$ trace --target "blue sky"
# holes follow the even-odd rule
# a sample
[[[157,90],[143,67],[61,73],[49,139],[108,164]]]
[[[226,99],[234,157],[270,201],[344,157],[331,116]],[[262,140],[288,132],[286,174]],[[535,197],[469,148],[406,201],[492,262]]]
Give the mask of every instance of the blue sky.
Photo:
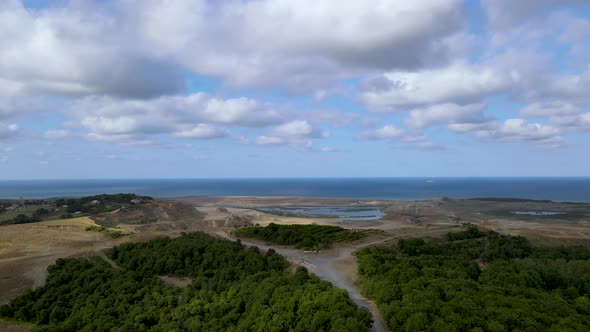
[[[356,2],[264,0],[238,1],[88,0],[24,1],[10,0],[0,3],[0,143],[0,179],[125,178],[484,176],[590,176],[590,5],[585,0],[438,0],[402,1],[384,0]]]

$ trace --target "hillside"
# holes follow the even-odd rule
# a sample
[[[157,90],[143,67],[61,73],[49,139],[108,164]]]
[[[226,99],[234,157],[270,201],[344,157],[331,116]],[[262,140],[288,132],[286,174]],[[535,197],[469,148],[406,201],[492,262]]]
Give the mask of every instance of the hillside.
[[[163,238],[141,243],[127,243],[108,251],[111,264],[99,257],[60,259],[50,268],[46,285],[17,298],[8,305],[0,307],[0,316],[19,321],[35,323],[38,331],[76,331],[80,330],[107,331],[115,328],[132,331],[177,331],[181,330],[200,331],[267,331],[276,329],[298,331],[367,331],[371,324],[371,317],[366,309],[359,309],[344,291],[337,289],[300,268],[294,273],[285,270],[288,264],[281,256],[271,251],[262,254],[257,248],[246,248],[236,242],[212,238],[202,233],[192,233],[173,239]],[[163,282],[160,276],[189,279],[192,283],[185,287],[176,287]]]

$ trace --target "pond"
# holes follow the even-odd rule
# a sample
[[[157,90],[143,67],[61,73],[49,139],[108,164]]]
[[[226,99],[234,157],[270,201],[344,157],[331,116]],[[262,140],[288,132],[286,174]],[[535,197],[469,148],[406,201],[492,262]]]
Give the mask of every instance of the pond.
[[[345,207],[339,206],[299,206],[297,207],[276,207],[258,208],[259,211],[281,216],[302,217],[333,218],[346,221],[365,220],[376,220],[381,219],[384,215],[380,207],[366,206],[349,206]]]
[[[526,215],[545,216],[549,216],[556,215],[565,214],[565,212],[545,211],[511,211],[511,213],[518,215]]]

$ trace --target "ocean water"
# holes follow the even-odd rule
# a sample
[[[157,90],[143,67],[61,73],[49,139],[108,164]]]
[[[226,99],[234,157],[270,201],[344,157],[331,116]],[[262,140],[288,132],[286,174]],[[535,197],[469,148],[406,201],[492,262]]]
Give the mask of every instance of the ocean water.
[[[193,196],[292,196],[353,198],[366,199],[391,199],[404,200],[427,199],[443,197],[460,198],[493,197],[535,199],[576,202],[590,202],[590,177],[582,178],[339,178],[265,179],[179,179],[119,180],[16,180],[0,181],[0,198],[39,198],[73,196],[84,196],[105,193],[133,193],[158,197]]]

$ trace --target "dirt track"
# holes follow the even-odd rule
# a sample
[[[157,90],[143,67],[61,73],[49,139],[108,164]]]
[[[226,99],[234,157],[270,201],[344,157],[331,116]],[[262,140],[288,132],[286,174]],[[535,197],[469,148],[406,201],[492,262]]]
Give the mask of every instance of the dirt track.
[[[265,251],[271,248],[285,257],[292,263],[306,268],[321,279],[328,281],[337,287],[346,290],[351,299],[358,305],[366,308],[371,312],[374,322],[371,331],[376,332],[380,332],[387,331],[386,324],[382,319],[375,303],[362,295],[358,282],[358,278],[355,258],[354,253],[366,247],[393,241],[401,238],[412,237],[419,235],[434,236],[447,233],[449,228],[443,227],[428,230],[416,233],[411,233],[395,236],[380,236],[374,237],[357,242],[353,245],[344,245],[318,253],[306,253],[302,250],[282,246],[268,245],[258,241],[252,241],[241,239],[241,243],[248,246],[256,246]],[[222,231],[213,234],[230,240],[236,240],[236,238]]]

